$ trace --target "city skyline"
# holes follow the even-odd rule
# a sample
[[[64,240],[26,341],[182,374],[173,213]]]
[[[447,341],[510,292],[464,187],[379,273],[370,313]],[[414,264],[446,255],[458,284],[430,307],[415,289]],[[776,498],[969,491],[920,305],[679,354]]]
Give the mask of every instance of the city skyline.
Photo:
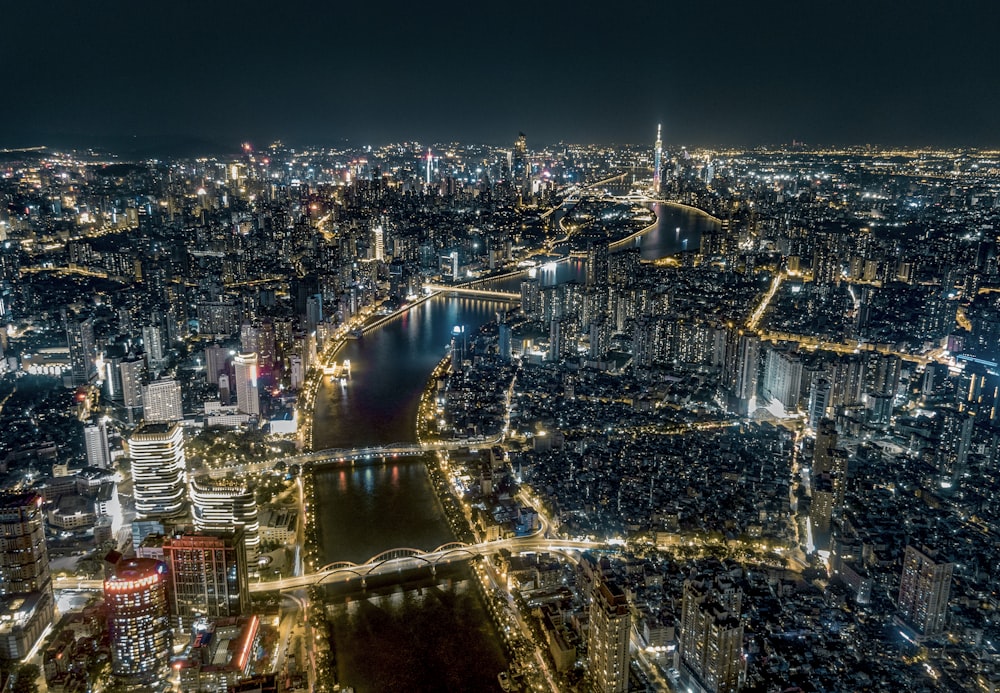
[[[709,8],[634,3],[623,8],[590,2],[572,6],[420,7],[399,3],[381,6],[314,7],[291,3],[276,9],[262,3],[198,6],[181,3],[143,12],[126,6],[70,7],[43,15],[30,3],[8,8],[9,26],[19,27],[0,49],[0,60],[18,67],[7,74],[7,102],[0,117],[0,146],[101,146],[169,154],[181,148],[230,150],[246,139],[264,144],[279,138],[297,146],[410,140],[507,142],[520,129],[534,142],[560,142],[645,143],[657,123],[663,123],[665,146],[750,146],[800,142],[818,145],[998,146],[1000,98],[991,69],[989,32],[998,20],[996,5],[974,1],[958,13],[932,2],[909,3],[904,13],[889,5],[839,4],[837,10],[723,2]]]

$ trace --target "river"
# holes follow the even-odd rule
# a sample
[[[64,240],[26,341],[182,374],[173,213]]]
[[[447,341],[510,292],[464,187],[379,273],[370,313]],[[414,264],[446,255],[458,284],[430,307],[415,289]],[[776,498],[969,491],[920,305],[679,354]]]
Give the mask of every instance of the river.
[[[482,690],[484,680],[491,681],[505,666],[496,634],[483,623],[482,605],[467,587],[457,588],[451,583],[436,590],[430,602],[407,589],[396,601],[373,596],[337,624],[338,674],[343,684],[355,686],[359,692],[386,690]],[[344,384],[326,380],[317,393],[313,432],[314,448],[358,447],[415,440],[416,409],[428,375],[447,350],[454,326],[462,325],[470,336],[509,305],[482,299],[439,296],[423,302],[360,339],[348,342],[337,358],[351,360],[351,379]],[[320,551],[325,562],[348,560],[359,563],[387,549],[405,547],[430,550],[453,539],[422,463],[402,462],[385,465],[316,472],[315,493]],[[657,227],[635,241],[645,260],[698,248],[701,232],[714,222],[708,217],[684,207],[656,205]],[[465,660],[457,664],[450,655],[437,657],[441,639],[423,636],[406,623],[433,623],[433,633],[444,633],[461,645]],[[584,261],[572,259],[540,270],[545,284],[582,278]],[[391,686],[372,678],[374,670],[390,674]],[[386,647],[372,647],[382,630]],[[519,279],[504,284],[504,288],[516,290]]]

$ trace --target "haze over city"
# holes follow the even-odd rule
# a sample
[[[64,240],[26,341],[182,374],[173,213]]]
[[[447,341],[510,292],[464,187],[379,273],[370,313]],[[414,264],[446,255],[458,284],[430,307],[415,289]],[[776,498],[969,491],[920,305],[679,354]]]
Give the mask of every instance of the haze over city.
[[[132,3],[12,3],[6,10],[0,60],[4,65],[4,107],[0,112],[0,143],[4,146],[99,144],[140,148],[208,146],[230,150],[245,140],[263,144],[277,138],[295,145],[372,144],[411,140],[504,143],[520,129],[536,142],[644,143],[653,124],[663,122],[667,145],[742,146],[804,142],[815,145],[1000,146],[993,30],[1000,22],[997,3],[975,0],[955,6],[924,0],[904,3],[850,1],[820,4],[726,1],[711,3],[630,2],[512,3],[276,3],[253,1],[238,3],[169,2],[138,8]]]

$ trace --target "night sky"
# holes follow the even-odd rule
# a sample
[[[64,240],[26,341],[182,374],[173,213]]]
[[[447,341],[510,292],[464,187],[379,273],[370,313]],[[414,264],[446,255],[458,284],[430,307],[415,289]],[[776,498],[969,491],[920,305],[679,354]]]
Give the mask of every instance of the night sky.
[[[846,144],[1000,146],[1000,4],[994,0],[826,2],[703,1],[449,2],[246,0],[242,2],[33,2],[5,2],[0,17],[0,58],[4,87],[0,111],[0,146],[88,143],[95,140],[190,140],[232,145],[246,139],[262,145],[277,137],[294,144],[372,143],[408,140],[507,143],[524,130],[532,146],[558,141],[622,143],[652,141],[657,121],[663,123],[666,145]]]

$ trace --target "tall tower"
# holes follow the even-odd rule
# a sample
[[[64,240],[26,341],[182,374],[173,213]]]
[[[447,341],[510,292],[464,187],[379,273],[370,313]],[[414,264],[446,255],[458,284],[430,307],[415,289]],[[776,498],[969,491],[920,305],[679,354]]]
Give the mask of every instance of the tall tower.
[[[689,580],[684,584],[680,642],[683,661],[706,689],[712,693],[737,693],[742,686],[745,673],[743,654],[743,625],[739,618],[743,591],[724,580],[703,580]]]
[[[171,379],[153,381],[142,387],[142,395],[143,417],[147,422],[161,422],[178,421],[183,419],[182,393],[180,383]]]
[[[128,451],[131,461],[135,506],[138,519],[166,519],[178,517],[185,514],[186,508],[184,504],[186,464],[182,429],[177,423],[147,423],[135,430],[128,442]]]
[[[603,693],[624,693],[628,690],[629,664],[630,614],[626,596],[622,588],[614,582],[601,579],[596,587],[590,609],[590,629],[588,639],[588,651],[590,659],[589,671],[596,691]]]
[[[166,678],[172,646],[167,597],[167,569],[164,563],[151,558],[121,559],[114,567],[112,575],[104,581],[105,602],[108,609],[108,624],[110,637],[113,675],[124,683],[136,686],[149,686]]]
[[[428,186],[431,181],[432,157],[431,147],[429,147],[427,151],[426,158],[426,163],[425,182]]]
[[[84,437],[88,466],[108,469],[111,465],[110,449],[106,425],[103,419],[100,419],[94,424],[84,426]]]
[[[0,624],[0,659],[21,659],[29,652],[53,620],[54,606],[49,564],[43,524],[42,497],[32,492],[13,494],[0,494],[0,567],[0,610],[3,614]]]
[[[655,143],[654,156],[653,187],[654,193],[658,195],[661,189],[662,146],[661,133],[661,124],[657,125],[657,134]]]
[[[238,527],[243,529],[247,560],[251,565],[256,563],[260,541],[259,533],[258,507],[253,490],[246,481],[239,479],[222,479],[214,480],[207,476],[198,476],[191,481],[190,492],[195,528],[200,531],[220,531],[231,530]]]
[[[921,635],[932,635],[945,629],[952,575],[954,564],[946,561],[938,561],[936,554],[925,548],[920,550],[912,546],[906,546],[899,588],[898,605],[905,620],[917,629]]]
[[[184,533],[163,539],[163,556],[169,567],[171,614],[180,628],[187,628],[198,616],[217,617],[244,615],[249,609],[249,599],[245,544],[242,529],[225,532]]]
[[[89,318],[81,320],[66,318],[66,327],[67,339],[70,355],[72,382],[74,386],[86,385],[94,374],[97,355],[93,329],[93,320]]]
[[[260,404],[258,384],[257,361],[256,352],[248,354],[239,354],[234,358],[235,370],[235,384],[238,410],[249,415],[260,415]]]

